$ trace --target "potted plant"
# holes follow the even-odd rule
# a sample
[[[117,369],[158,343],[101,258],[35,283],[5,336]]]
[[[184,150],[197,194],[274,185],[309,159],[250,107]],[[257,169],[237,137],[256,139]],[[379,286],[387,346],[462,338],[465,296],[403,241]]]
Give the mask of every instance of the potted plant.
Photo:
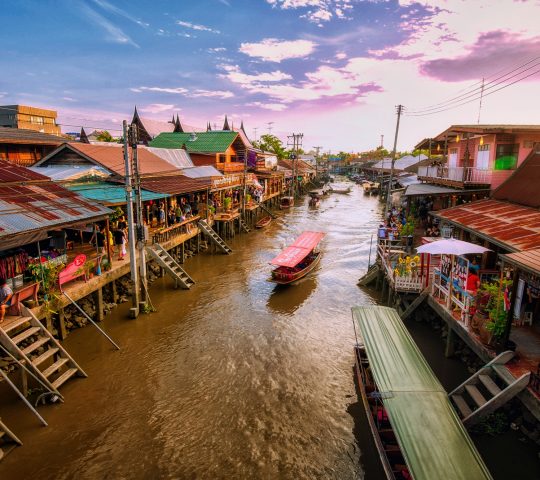
[[[509,280],[504,280],[501,282],[494,282],[482,284],[478,297],[478,314],[484,316],[485,320],[479,328],[480,338],[483,343],[493,346],[501,342],[505,334],[507,325],[507,312],[505,308],[504,291],[513,283]]]
[[[87,261],[86,261],[84,266],[87,277],[88,278],[93,278],[95,271],[94,261],[90,260],[89,260]]]
[[[224,208],[227,212],[228,211],[231,209],[232,203],[232,198],[230,197],[225,197],[224,200]]]

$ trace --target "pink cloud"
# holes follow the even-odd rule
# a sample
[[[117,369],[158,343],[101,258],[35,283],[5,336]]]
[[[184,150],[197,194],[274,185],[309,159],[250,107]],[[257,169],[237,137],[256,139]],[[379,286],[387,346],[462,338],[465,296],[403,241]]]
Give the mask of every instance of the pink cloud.
[[[514,65],[522,59],[524,64],[528,59],[535,58],[540,50],[540,36],[528,39],[521,38],[520,35],[501,30],[497,30],[481,34],[473,45],[466,47],[467,54],[451,58],[441,58],[428,61],[419,66],[421,74],[444,81],[453,82],[474,79],[478,79],[502,68]]]

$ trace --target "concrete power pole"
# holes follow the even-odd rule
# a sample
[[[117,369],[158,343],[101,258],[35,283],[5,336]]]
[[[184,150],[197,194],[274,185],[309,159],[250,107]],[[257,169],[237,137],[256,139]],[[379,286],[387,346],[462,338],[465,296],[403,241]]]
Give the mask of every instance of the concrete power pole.
[[[397,121],[396,125],[394,142],[393,147],[392,154],[390,175],[387,194],[385,213],[385,222],[386,220],[386,215],[390,209],[391,199],[391,193],[392,187],[395,162],[397,143],[399,129],[400,123],[400,118],[403,112],[403,105],[397,105]]]
[[[316,178],[318,182],[318,171],[319,157],[319,153],[322,148],[322,146],[316,146],[312,147],[314,148],[316,152],[315,157]]]
[[[138,130],[136,124],[131,124],[129,131],[130,144],[132,149],[132,162],[133,184],[135,195],[135,205],[136,233],[136,244],[139,255],[139,270],[141,287],[139,308],[144,308],[147,301],[147,281],[145,251],[145,234],[143,212],[142,197],[138,159]]]
[[[132,287],[132,307],[130,310],[130,318],[137,318],[139,311],[139,285],[136,255],[136,240],[133,207],[133,196],[132,179],[130,158],[129,158],[127,121],[123,120],[123,130],[125,171],[125,177],[126,205],[128,221],[128,236],[130,259],[130,264]]]
[[[301,148],[303,136],[303,133],[297,134],[293,134],[288,137],[288,146],[292,147],[293,152],[290,157],[292,161],[293,165],[292,193],[292,197],[294,198],[295,194],[298,172],[298,163],[299,149]]]

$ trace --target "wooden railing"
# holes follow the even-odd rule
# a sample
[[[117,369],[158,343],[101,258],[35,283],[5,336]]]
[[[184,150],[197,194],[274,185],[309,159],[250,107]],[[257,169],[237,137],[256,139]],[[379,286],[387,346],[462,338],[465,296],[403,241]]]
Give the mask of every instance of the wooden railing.
[[[430,166],[423,166],[418,168],[418,176],[421,177],[433,179],[447,180],[460,183],[483,184],[490,185],[492,173],[491,170],[478,169],[475,167],[464,167]]]
[[[467,292],[458,287],[457,283],[446,277],[442,274],[439,268],[435,268],[433,276],[431,294],[435,299],[442,300],[446,310],[453,315],[457,312],[459,317],[458,320],[462,322],[464,326],[469,327],[470,321],[470,308],[474,300],[472,296]]]
[[[161,243],[172,239],[179,236],[187,233],[194,228],[198,228],[196,226],[197,221],[202,217],[198,216],[194,216],[183,221],[172,225],[168,227],[156,230],[152,232],[152,243]]]

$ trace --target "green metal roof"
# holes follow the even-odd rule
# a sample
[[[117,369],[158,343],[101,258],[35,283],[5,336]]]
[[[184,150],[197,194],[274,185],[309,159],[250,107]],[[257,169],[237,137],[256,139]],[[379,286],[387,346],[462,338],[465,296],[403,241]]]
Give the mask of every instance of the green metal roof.
[[[150,142],[149,147],[166,148],[181,148],[185,143],[188,152],[217,153],[225,152],[232,144],[238,135],[238,133],[233,131],[211,131],[207,132],[185,133],[165,132],[160,134]]]
[[[94,200],[105,205],[118,205],[126,203],[126,195],[124,185],[104,182],[97,182],[93,183],[85,183],[66,185],[66,188],[86,198]],[[162,198],[169,197],[170,195],[151,192],[143,189],[142,192],[142,200],[144,201],[161,199]]]
[[[411,474],[415,480],[430,480],[441,478],[448,480],[476,480],[492,478],[457,414],[448,400],[448,395],[437,379],[395,310],[387,307],[373,306],[352,308],[353,318],[356,323],[365,346],[371,369],[393,429]]]

